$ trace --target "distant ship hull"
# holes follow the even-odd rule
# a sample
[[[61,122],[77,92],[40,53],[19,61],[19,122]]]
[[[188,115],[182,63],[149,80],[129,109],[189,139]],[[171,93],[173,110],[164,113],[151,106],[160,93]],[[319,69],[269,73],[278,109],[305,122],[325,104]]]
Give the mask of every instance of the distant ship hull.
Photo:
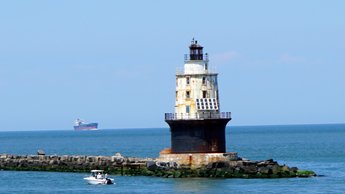
[[[74,130],[98,130],[98,123],[86,123],[84,124],[79,124],[81,125],[74,126]]]

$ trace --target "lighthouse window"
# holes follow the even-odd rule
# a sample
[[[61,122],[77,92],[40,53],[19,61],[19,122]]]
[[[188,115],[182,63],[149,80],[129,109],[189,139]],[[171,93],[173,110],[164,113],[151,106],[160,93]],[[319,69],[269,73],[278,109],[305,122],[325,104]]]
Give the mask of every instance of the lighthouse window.
[[[190,106],[186,106],[186,113],[190,113]]]
[[[205,85],[206,85],[206,77],[203,77],[202,80],[202,84]]]
[[[186,77],[186,84],[189,85],[190,83],[190,77]]]
[[[203,98],[206,98],[207,94],[207,91],[203,91]]]
[[[186,98],[189,99],[190,97],[190,91],[186,91]]]

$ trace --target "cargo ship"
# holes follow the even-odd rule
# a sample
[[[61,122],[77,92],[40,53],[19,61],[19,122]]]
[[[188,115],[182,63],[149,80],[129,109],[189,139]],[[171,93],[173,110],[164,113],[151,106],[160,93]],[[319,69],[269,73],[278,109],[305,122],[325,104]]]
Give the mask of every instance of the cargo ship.
[[[78,119],[75,121],[74,130],[98,130],[98,123],[88,123],[80,119]]]

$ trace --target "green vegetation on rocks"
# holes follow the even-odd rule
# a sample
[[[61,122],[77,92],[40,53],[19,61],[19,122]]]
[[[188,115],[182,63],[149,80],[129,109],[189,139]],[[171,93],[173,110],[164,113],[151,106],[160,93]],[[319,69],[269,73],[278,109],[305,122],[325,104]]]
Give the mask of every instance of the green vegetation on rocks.
[[[296,174],[297,177],[307,177],[316,176],[316,173],[314,171],[308,170],[298,170]]]

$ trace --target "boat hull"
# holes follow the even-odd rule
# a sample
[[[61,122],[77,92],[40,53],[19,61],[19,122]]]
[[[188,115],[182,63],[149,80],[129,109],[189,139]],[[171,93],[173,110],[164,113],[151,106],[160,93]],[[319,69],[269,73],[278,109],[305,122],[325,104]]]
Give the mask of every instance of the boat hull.
[[[106,178],[96,179],[98,178],[92,177],[87,177],[83,179],[85,180],[89,183],[87,184],[97,185],[101,184],[102,185],[110,184],[114,184],[114,179]]]
[[[81,124],[77,126],[74,126],[74,130],[98,130],[98,123],[88,123],[86,124]]]

